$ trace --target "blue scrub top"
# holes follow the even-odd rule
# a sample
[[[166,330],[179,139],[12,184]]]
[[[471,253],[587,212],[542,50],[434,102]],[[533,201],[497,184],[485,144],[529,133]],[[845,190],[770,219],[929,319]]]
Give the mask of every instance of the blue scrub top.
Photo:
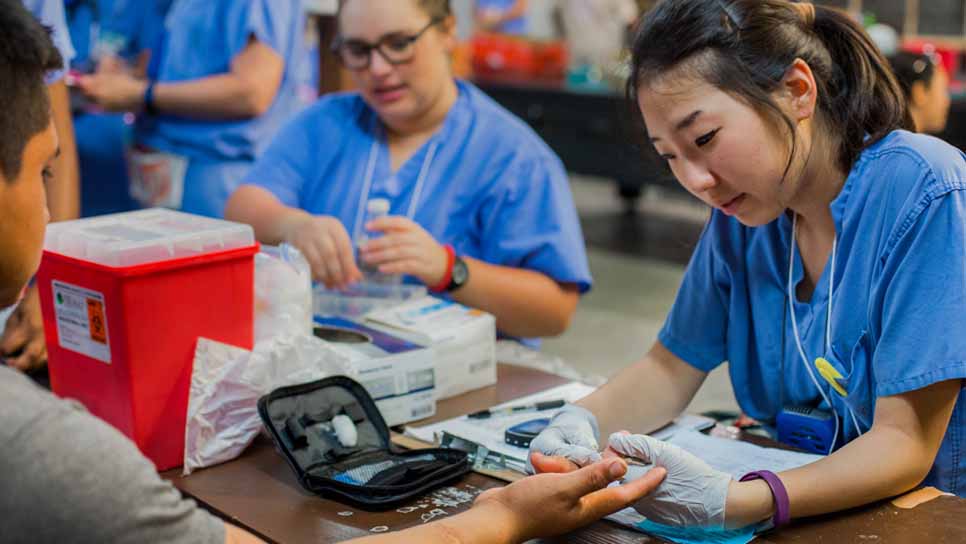
[[[914,391],[942,381],[966,378],[966,335],[960,330],[966,311],[966,165],[962,152],[935,138],[897,130],[863,152],[851,170],[838,197],[830,204],[838,239],[834,271],[829,260],[809,302],[793,302],[804,350],[810,362],[823,356],[846,378],[847,397],[840,396],[815,372],[840,419],[846,441],[858,437],[849,409],[865,433],[872,424],[876,398]],[[660,342],[679,357],[704,372],[728,360],[733,389],[742,409],[756,419],[772,422],[783,406],[820,406],[827,410],[798,352],[792,330],[786,291],[792,221],[785,215],[765,226],[749,228],[715,210],[689,264],[671,313],[659,335]],[[949,426],[933,466],[924,483],[966,497],[966,387],[960,393]],[[830,352],[824,348],[830,272],[834,272]],[[792,272],[795,286],[803,277],[802,264],[797,250]]]
[[[521,16],[505,22],[497,29],[500,33],[515,35],[525,35],[528,31],[528,20],[526,16]],[[516,2],[516,0],[476,0],[476,10],[495,10],[504,13],[510,10]]]
[[[500,265],[537,270],[560,282],[576,284],[582,293],[589,289],[592,282],[581,231],[565,171],[559,159],[531,129],[468,82],[457,81],[459,96],[440,130],[394,174],[390,170],[390,158],[378,117],[356,93],[331,95],[320,100],[284,128],[244,181],[268,190],[283,203],[315,214],[337,216],[352,236],[360,201],[383,197],[391,201],[390,215],[405,215],[410,206],[417,181],[429,148],[438,144],[413,218],[441,243],[452,243],[457,253]],[[378,137],[378,153],[368,199],[362,195],[370,151]]]
[[[140,116],[135,129],[135,141],[147,147],[187,157],[189,161],[184,190],[183,211],[221,217],[226,201],[256,157],[260,155],[280,127],[301,108],[297,93],[297,77],[306,56],[303,42],[305,19],[302,0],[175,0],[167,14],[162,42],[154,51],[149,75],[159,82],[176,82],[198,79],[230,71],[230,62],[246,47],[250,35],[273,49],[286,62],[283,79],[275,100],[266,113],[254,119],[234,121],[217,121],[190,119],[172,116]]]
[[[75,55],[75,51],[72,44],[67,24],[63,0],[23,0],[23,5],[43,24],[53,29],[52,38],[63,59],[64,69],[51,72],[44,78],[48,85],[61,80]]]

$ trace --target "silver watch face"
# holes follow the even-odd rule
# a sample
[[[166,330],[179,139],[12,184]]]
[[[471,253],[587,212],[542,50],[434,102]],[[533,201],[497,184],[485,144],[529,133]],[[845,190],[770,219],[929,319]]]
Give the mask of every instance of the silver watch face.
[[[465,262],[460,259],[453,263],[451,286],[455,288],[463,285],[468,280],[468,269]]]

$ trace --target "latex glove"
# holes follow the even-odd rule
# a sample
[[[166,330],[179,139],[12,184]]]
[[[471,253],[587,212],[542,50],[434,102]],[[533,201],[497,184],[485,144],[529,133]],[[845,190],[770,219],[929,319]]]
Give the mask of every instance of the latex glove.
[[[614,432],[609,438],[609,448],[621,455],[636,458],[667,470],[667,476],[661,486],[650,495],[636,502],[632,507],[653,522],[669,526],[705,527],[719,529],[724,527],[727,495],[732,479],[730,475],[716,470],[694,455],[676,446],[648,436]],[[650,468],[631,465],[625,479],[635,479],[645,475]]]
[[[597,438],[599,433],[596,418],[591,412],[579,406],[568,404],[555,415],[548,426],[535,438],[531,442],[527,465],[528,472],[533,473],[537,472],[532,462],[535,453],[550,457],[559,456],[563,457],[580,467],[586,466],[601,460]]]
[[[429,287],[438,285],[443,279],[447,271],[448,257],[446,250],[436,239],[417,223],[403,216],[387,216],[372,221],[364,226],[367,231],[382,232],[383,236],[372,239],[360,247],[360,257],[366,263],[377,268],[382,274],[406,274],[417,278]]]

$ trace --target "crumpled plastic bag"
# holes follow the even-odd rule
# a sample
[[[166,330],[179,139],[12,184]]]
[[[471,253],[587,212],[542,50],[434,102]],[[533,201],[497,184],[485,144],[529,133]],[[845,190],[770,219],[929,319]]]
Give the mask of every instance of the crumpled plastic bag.
[[[271,339],[279,334],[286,334],[294,332],[311,335],[313,325],[312,286],[310,265],[298,249],[288,244],[284,243],[278,246],[262,246],[260,251],[255,257],[255,308],[254,335],[256,343]]]
[[[271,339],[257,343],[254,350],[250,351],[199,337],[196,349],[186,424],[183,474],[188,475],[194,470],[231,460],[237,457],[247,448],[262,429],[262,423],[257,412],[257,402],[260,397],[280,387],[315,381],[332,375],[345,375],[355,378],[357,373],[349,364],[348,358],[334,350],[323,341],[313,336],[301,334],[280,334]]]

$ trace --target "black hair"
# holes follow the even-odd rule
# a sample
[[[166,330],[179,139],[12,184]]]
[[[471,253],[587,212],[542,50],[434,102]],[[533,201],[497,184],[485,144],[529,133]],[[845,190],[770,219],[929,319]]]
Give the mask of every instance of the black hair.
[[[46,129],[50,121],[50,100],[43,80],[47,72],[61,68],[63,61],[51,38],[51,30],[38,22],[26,9],[19,0],[0,0],[0,103],[4,111],[0,114],[0,171],[7,180],[11,181],[19,176],[24,148],[32,137]]]
[[[636,104],[639,89],[684,64],[695,75],[784,124],[790,132],[792,154],[786,167],[787,174],[796,145],[794,123],[781,110],[771,97],[795,60],[800,58],[809,65],[815,77],[818,92],[817,107],[829,130],[839,137],[838,164],[847,173],[862,150],[898,128],[911,128],[912,124],[902,92],[885,59],[864,31],[845,14],[835,9],[784,0],[663,0],[641,21],[632,44],[632,70],[627,85],[628,98]]]
[[[908,100],[911,95],[913,85],[918,82],[923,82],[927,89],[931,86],[935,72],[935,66],[931,57],[923,54],[902,51],[888,58],[900,86]]]
[[[433,19],[443,19],[452,15],[450,0],[416,0],[417,3],[422,10]],[[339,0],[339,11],[341,12],[342,7],[347,0]]]

